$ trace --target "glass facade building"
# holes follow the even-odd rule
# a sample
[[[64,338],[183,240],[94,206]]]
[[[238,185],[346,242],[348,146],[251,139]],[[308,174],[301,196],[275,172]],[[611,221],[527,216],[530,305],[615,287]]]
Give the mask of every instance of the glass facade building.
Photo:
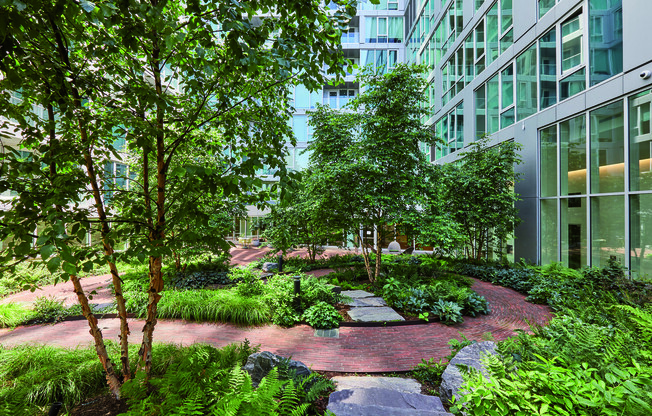
[[[652,45],[645,40],[650,3],[643,0],[411,0],[406,5],[406,61],[428,65],[430,86],[424,92],[430,116],[424,123],[429,124],[445,144],[428,149],[432,163],[452,163],[459,157],[460,150],[482,135],[489,135],[493,144],[514,140],[522,145],[521,156],[523,163],[516,168],[522,178],[514,187],[521,197],[518,207],[523,221],[515,231],[514,258],[546,263],[558,261],[570,267],[603,266],[612,258],[629,267],[634,275],[652,275],[652,132],[650,122],[650,103],[652,99],[652,80],[645,71],[652,70]]]
[[[428,67],[424,104],[429,111],[423,119],[445,143],[435,147],[421,146],[433,163],[454,163],[462,149],[481,136],[489,134],[493,144],[513,140],[521,144],[522,165],[516,166],[522,180],[514,185],[522,200],[517,204],[523,221],[515,231],[513,258],[544,263],[559,261],[571,267],[603,266],[613,258],[630,268],[634,275],[652,275],[652,127],[651,123],[652,79],[644,73],[652,68],[652,44],[646,40],[650,0],[382,0],[378,6],[363,1],[342,40],[345,52],[356,64],[373,66],[380,71],[388,71],[398,62],[418,63]],[[314,96],[337,108],[359,92],[352,73],[340,87],[327,86]],[[310,139],[310,133],[295,121],[298,144],[293,157]],[[304,115],[312,100],[302,91],[301,106],[297,106],[295,118]]]

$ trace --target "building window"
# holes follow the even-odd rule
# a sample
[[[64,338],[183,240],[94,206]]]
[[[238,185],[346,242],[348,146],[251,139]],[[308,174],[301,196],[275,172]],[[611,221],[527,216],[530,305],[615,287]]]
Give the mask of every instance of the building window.
[[[360,53],[361,57],[361,61],[364,66],[370,66],[376,73],[383,74],[387,72],[389,68],[389,64],[393,64],[392,68],[396,64],[397,52],[396,50],[391,50],[380,49],[376,50],[361,50]],[[388,54],[391,59],[394,59],[394,63],[388,62]]]
[[[652,190],[652,137],[651,114],[652,91],[646,91],[633,96],[629,100],[629,141],[630,147],[629,151],[630,165],[629,169],[630,185],[631,191],[647,191]]]
[[[622,100],[590,112],[590,147],[591,169],[591,193],[611,193],[624,191],[624,163],[625,141],[624,111]]]
[[[441,145],[437,145],[434,159],[437,160],[464,147],[464,130],[463,103],[459,103],[452,111],[435,123],[435,132],[437,137],[442,139],[444,143]]]
[[[514,96],[514,71],[513,64],[509,64],[500,74],[500,79],[501,91],[500,98],[501,106],[500,127],[501,129],[509,126],[513,124],[515,119]]]
[[[629,97],[629,111],[625,113],[624,100],[617,101],[541,130],[539,134],[540,226],[541,249],[540,254],[542,263],[555,261],[559,251],[559,258],[567,266],[577,268],[589,265],[603,267],[613,258],[629,265],[634,274],[652,274],[651,242],[652,238],[652,185],[646,189],[639,189],[636,169],[642,166],[649,172],[649,152],[645,153],[644,161],[636,157],[640,142],[646,142],[648,151],[650,142],[649,92]],[[632,193],[626,189],[625,164],[626,143],[629,143],[631,187]],[[625,141],[625,133],[628,129],[630,137],[629,142]],[[625,233],[629,228],[629,239]],[[626,202],[630,205],[628,214]]]
[[[516,58],[516,115],[517,122],[532,115],[537,112],[537,104],[538,100],[537,93],[537,56],[536,43]]]
[[[365,43],[402,43],[403,39],[403,17],[365,17]]]
[[[593,0],[589,2],[589,32],[590,86],[595,85],[619,73],[623,72],[623,49],[622,26],[622,0],[613,0],[608,2]]]
[[[556,0],[539,0],[538,3],[539,14],[539,18],[543,17],[543,16],[555,6]]]
[[[583,46],[583,16],[581,13],[570,18],[561,24],[561,31],[562,37],[561,41],[562,75],[569,71],[570,71],[583,64],[583,56],[582,52]]]
[[[353,89],[339,89],[335,90],[329,89],[324,89],[324,102],[332,108],[337,109],[341,109],[351,100],[357,95],[357,90]]]
[[[322,90],[316,90],[311,92],[303,85],[298,85],[293,88],[293,95],[294,107],[297,109],[312,109],[316,108],[316,105],[322,103]]]
[[[539,72],[540,102],[540,108],[543,109],[551,106],[557,103],[557,65],[556,42],[556,29],[554,28],[539,39]]]

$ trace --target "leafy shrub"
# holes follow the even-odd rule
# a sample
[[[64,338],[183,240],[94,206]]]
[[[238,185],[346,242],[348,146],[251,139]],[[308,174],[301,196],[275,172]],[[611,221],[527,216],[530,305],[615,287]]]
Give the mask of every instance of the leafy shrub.
[[[311,326],[318,329],[327,329],[339,327],[339,323],[343,318],[332,305],[330,305],[323,301],[319,301],[308,309],[303,313],[303,318]]]
[[[437,385],[441,384],[442,379],[442,375],[445,370],[447,365],[445,364],[443,358],[436,362],[434,358],[424,359],[413,368],[411,373],[412,377],[422,383],[428,383],[436,386]]]
[[[292,326],[301,321],[301,317],[290,305],[283,303],[273,309],[272,322],[277,325],[284,327],[288,327]]]
[[[468,296],[463,302],[463,309],[464,315],[468,315],[474,317],[480,314],[488,314],[490,311],[488,303],[486,299],[482,296],[474,292],[472,292],[468,294]]]
[[[495,415],[535,414],[550,415],[647,415],[652,412],[652,374],[649,368],[644,368],[636,363],[622,369],[614,365],[608,366],[604,375],[600,371],[585,364],[561,365],[557,359],[547,360],[542,357],[526,366],[522,365],[512,373],[505,366],[496,356],[488,356],[485,360],[486,366],[490,374],[490,379],[486,380],[483,375],[476,373],[467,374],[466,392],[462,397],[450,410],[457,414],[478,415],[490,414]]]
[[[327,283],[320,279],[311,278],[301,279],[301,294],[302,300],[306,305],[311,305],[321,301],[332,304],[337,303],[341,298],[342,296],[332,291],[331,287]]]
[[[432,313],[438,316],[439,320],[443,323],[447,325],[463,322],[463,318],[461,313],[462,307],[457,304],[453,302],[447,301],[441,299],[432,306]]]
[[[58,322],[63,320],[68,314],[66,309],[63,304],[64,300],[58,300],[53,297],[49,297],[41,296],[42,297],[37,297],[33,305],[34,312],[33,319],[35,323]]]
[[[225,285],[233,283],[227,271],[196,271],[194,272],[180,272],[172,274],[171,280],[170,282],[172,286],[178,289],[202,289],[209,285]]]

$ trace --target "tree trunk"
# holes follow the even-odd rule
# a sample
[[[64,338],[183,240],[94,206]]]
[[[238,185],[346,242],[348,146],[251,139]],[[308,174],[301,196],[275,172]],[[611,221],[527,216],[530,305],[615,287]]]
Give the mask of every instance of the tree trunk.
[[[96,352],[106,373],[106,377],[109,388],[112,394],[118,399],[120,399],[120,391],[121,383],[117,376],[112,362],[107,353],[103,340],[103,336],[101,331],[98,326],[98,321],[92,312],[88,303],[88,300],[84,292],[78,277],[75,275],[69,275],[74,287],[74,291],[77,295],[82,311],[83,316],[87,319],[90,327],[90,333],[94,339]]]
[[[382,253],[382,243],[381,238],[377,238],[376,249],[376,258],[375,271],[375,275],[374,282],[377,280],[380,274],[382,257],[381,259]]]
[[[148,291],[148,302],[146,319],[141,346],[139,351],[140,361],[140,368],[144,367],[147,380],[151,373],[151,365],[153,333],[157,320],[157,304],[161,297],[160,293],[163,289],[164,285],[162,273],[162,255],[150,256],[149,263],[149,273],[150,283]],[[156,135],[157,181],[156,218],[154,226],[150,231],[149,238],[150,242],[162,248],[165,237],[165,194],[167,174],[167,165],[165,160],[164,125],[164,108],[158,103],[156,111],[156,124],[157,128]],[[161,77],[161,65],[159,61],[160,50],[157,35],[154,31],[152,54],[150,63],[154,78],[156,92],[159,97],[163,96]]]
[[[365,266],[368,276],[369,279],[372,284],[375,282],[374,277],[374,273],[371,267],[369,251],[365,244],[364,239],[364,237],[360,237],[360,245],[363,257],[365,264]]]

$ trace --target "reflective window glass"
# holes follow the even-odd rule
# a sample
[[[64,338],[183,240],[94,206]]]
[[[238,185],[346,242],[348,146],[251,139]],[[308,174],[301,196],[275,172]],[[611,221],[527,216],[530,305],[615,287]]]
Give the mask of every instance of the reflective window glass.
[[[652,138],[651,115],[652,92],[648,91],[633,96],[629,100],[629,120],[630,164],[629,170],[630,178],[630,189],[633,191],[652,190]]]
[[[561,195],[575,195],[586,194],[586,123],[585,116],[582,115],[560,123],[560,167],[561,189]]]
[[[591,193],[599,193],[620,192],[624,191],[624,116],[622,100],[590,112],[590,125],[591,139],[590,144],[591,166]]]

